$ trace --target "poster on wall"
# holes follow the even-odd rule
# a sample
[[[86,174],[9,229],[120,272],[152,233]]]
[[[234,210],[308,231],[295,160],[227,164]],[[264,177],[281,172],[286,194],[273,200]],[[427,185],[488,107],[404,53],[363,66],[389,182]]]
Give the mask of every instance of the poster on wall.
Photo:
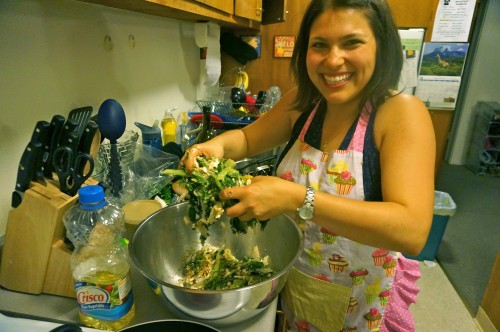
[[[432,42],[468,42],[468,40],[475,8],[476,0],[439,0],[433,27],[433,31],[431,39]]]
[[[295,36],[290,36],[276,35],[278,36],[274,36],[274,57],[283,58],[288,58],[292,57],[295,41]]]
[[[399,83],[398,86],[398,90],[408,94],[413,94],[418,82],[418,67],[423,43],[425,35],[425,30],[422,28],[417,28],[415,29],[399,29],[399,34],[401,38],[401,42],[403,47],[403,57],[404,61]]]
[[[424,43],[419,72],[418,82],[415,93],[428,107],[435,108],[455,108],[457,98],[465,61],[469,46],[467,43]]]

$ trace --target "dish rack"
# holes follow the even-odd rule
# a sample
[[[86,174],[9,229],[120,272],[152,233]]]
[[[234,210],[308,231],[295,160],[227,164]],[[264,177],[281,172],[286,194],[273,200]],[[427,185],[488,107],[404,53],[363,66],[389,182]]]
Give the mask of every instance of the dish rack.
[[[268,104],[264,103],[238,103],[239,107],[234,107],[234,103],[230,103],[218,101],[202,100],[195,101],[201,110],[205,106],[213,107],[213,112],[222,115],[238,115],[245,114],[251,117],[257,117],[267,112],[270,108]]]
[[[241,128],[251,123],[269,110],[268,105],[262,104],[251,104],[241,103],[239,108],[234,108],[232,103],[220,102],[220,101],[200,100],[196,101],[201,111],[206,106],[212,107],[212,113],[222,119],[222,129],[232,129]],[[198,114],[198,113],[193,112],[189,115]]]

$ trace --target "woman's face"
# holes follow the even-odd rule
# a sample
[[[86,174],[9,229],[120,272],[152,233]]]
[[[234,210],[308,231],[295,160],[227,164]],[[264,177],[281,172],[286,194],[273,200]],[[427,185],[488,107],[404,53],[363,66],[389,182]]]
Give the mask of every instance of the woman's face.
[[[376,60],[376,40],[368,21],[362,11],[351,9],[330,9],[319,15],[312,25],[310,32],[306,63],[309,76],[314,85],[328,102],[334,104],[343,104],[358,101],[361,93],[374,72]]]

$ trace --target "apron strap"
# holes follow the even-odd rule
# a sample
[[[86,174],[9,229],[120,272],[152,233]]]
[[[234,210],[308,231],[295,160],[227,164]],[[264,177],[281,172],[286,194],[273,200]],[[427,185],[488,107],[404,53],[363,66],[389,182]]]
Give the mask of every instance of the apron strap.
[[[297,139],[303,142],[305,141],[305,135],[319,107],[320,102],[318,102],[311,113],[310,114],[303,127]]]

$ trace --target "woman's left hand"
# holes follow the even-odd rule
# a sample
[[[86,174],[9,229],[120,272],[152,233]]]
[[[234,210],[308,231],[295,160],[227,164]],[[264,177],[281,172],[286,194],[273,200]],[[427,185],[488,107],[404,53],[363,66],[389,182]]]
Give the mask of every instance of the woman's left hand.
[[[219,197],[224,200],[231,199],[238,200],[238,203],[226,209],[226,212],[229,217],[237,217],[243,221],[247,221],[253,218],[260,220],[267,220],[276,215],[286,212],[295,211],[303,199],[297,197],[306,189],[300,190],[301,185],[273,176],[258,176],[251,179],[251,183],[245,186],[228,188],[221,191]]]

